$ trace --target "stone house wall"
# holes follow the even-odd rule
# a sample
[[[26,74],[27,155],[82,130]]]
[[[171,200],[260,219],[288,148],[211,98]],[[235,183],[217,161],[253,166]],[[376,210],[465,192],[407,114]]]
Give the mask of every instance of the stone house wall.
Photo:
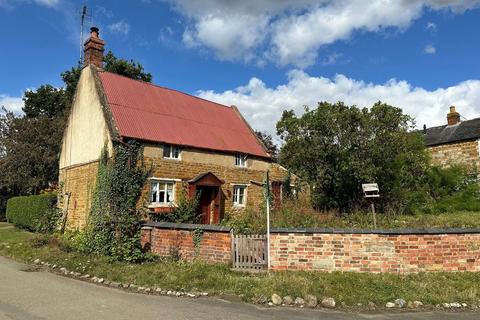
[[[61,189],[59,196],[59,208],[67,213],[67,221],[66,225],[67,229],[74,230],[84,229],[87,217],[89,213],[98,170],[98,160],[87,164],[68,167],[60,169],[59,176],[59,185]]]
[[[181,160],[167,159],[163,158],[163,153],[161,149],[161,145],[147,145],[144,150],[144,158],[146,167],[151,170],[151,179],[176,179],[174,192],[177,199],[188,181],[205,172],[211,172],[224,182],[221,188],[222,198],[222,211],[231,212],[242,211],[246,209],[258,209],[263,202],[263,188],[260,184],[264,181],[267,169],[270,170],[270,181],[283,181],[288,173],[287,170],[277,164],[261,159],[251,158],[248,167],[244,168],[234,166],[234,154],[224,154],[190,149],[182,150]],[[246,185],[246,199],[244,207],[237,207],[233,205],[233,189],[234,185]],[[150,193],[150,183],[146,183],[139,204],[148,208]]]
[[[439,145],[433,146],[429,146],[428,149],[432,159],[432,164],[443,167],[454,164],[463,165],[468,167],[473,170],[477,170],[480,169],[480,159],[479,140],[469,140],[467,141],[463,141]]]

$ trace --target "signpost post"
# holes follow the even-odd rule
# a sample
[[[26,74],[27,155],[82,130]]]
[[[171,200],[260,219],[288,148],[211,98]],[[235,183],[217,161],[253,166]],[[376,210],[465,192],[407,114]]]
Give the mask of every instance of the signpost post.
[[[377,183],[369,183],[367,184],[362,184],[362,188],[364,193],[364,197],[370,199],[371,203],[371,207],[373,218],[374,227],[376,230],[377,226],[376,219],[376,215],[374,203],[374,198],[376,198],[380,197],[379,192],[379,188]]]
[[[266,183],[265,181],[266,187],[266,193],[265,191],[266,197],[266,201],[267,221],[267,270],[270,270],[270,187],[269,176],[269,172],[267,169],[266,178]]]

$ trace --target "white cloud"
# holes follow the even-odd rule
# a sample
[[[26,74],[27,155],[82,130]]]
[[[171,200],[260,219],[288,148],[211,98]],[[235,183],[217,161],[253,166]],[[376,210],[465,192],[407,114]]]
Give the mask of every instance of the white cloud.
[[[59,4],[59,0],[34,0],[34,2],[40,5],[42,5],[50,7],[54,7]]]
[[[412,22],[423,14],[424,8],[435,10],[448,10],[458,13],[480,6],[480,0],[371,0],[367,1],[351,0],[248,0],[238,1],[216,0],[164,0],[171,2],[175,8],[188,19],[183,38],[185,44],[190,47],[203,47],[209,49],[220,59],[250,61],[255,59],[261,61],[266,60],[281,65],[293,65],[303,68],[316,62],[319,49],[336,41],[349,39],[355,31],[375,32],[391,27],[401,30],[406,29]]]
[[[4,107],[9,111],[11,111],[17,114],[23,113],[22,109],[24,105],[24,103],[22,99],[22,97],[13,97],[6,94],[0,94],[0,108]],[[3,113],[3,110],[0,109],[0,113]]]
[[[429,54],[434,54],[436,53],[436,49],[434,45],[433,44],[429,44],[424,47],[424,53]]]
[[[15,5],[23,3],[34,3],[38,5],[49,7],[56,7],[60,4],[60,0],[0,0],[0,8],[11,9],[15,7]]]
[[[124,21],[119,21],[115,23],[109,25],[108,28],[110,32],[119,34],[123,35],[127,35],[130,31],[130,25]]]
[[[283,110],[292,108],[298,115],[302,113],[305,105],[313,107],[320,101],[336,102],[341,100],[350,105],[357,105],[361,107],[369,107],[379,100],[401,108],[416,119],[417,126],[422,127],[425,123],[428,127],[445,124],[448,107],[453,104],[462,115],[468,119],[480,117],[480,80],[467,80],[447,88],[439,88],[435,90],[428,90],[418,87],[414,87],[406,81],[400,81],[392,79],[383,84],[375,84],[349,78],[343,75],[336,75],[333,79],[328,78],[311,76],[300,70],[293,70],[288,73],[288,83],[272,88],[267,87],[264,82],[257,78],[251,78],[247,85],[222,92],[216,92],[208,90],[198,92],[198,95],[204,98],[228,105],[236,105],[255,129],[275,133],[275,125],[280,118]]]
[[[426,29],[428,30],[435,31],[437,30],[437,25],[433,22],[428,22],[426,25]]]

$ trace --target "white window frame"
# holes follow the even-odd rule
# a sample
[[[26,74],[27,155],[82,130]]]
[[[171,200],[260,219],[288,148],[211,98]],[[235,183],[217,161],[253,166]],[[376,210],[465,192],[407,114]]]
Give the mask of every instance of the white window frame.
[[[150,202],[150,206],[148,207],[167,207],[175,204],[175,199],[176,195],[175,188],[177,179],[158,179],[152,178],[154,179],[150,179],[150,196],[149,200]],[[166,195],[168,193],[168,189],[167,185],[172,185],[171,201],[167,202],[165,196],[165,201],[161,202],[159,200],[160,196],[159,195],[161,190],[165,192]],[[156,197],[157,201],[153,203],[153,186],[156,185],[157,189],[157,193]],[[163,189],[160,188],[163,187]]]
[[[243,167],[243,168],[247,167],[248,156],[246,154],[237,153],[234,157],[234,163],[236,167]]]
[[[164,144],[163,147],[163,158],[167,159],[176,160],[181,160],[181,153],[182,151],[180,147],[176,145],[168,144]],[[178,157],[174,157],[175,153],[174,151],[175,149],[178,150]],[[168,154],[168,156],[165,155],[167,147],[169,149]]]
[[[247,185],[241,184],[236,184],[234,185],[233,186],[233,192],[232,197],[233,205],[236,207],[245,207],[245,206],[247,199]],[[243,196],[242,200],[243,200],[241,203],[239,202],[240,192],[243,188]],[[238,189],[238,193],[237,195],[237,191]]]

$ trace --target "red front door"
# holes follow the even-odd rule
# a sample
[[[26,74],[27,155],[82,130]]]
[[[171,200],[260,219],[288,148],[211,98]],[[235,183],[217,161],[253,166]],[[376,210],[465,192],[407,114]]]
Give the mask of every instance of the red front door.
[[[199,205],[199,213],[201,214],[200,221],[203,224],[207,224],[218,223],[218,217],[211,215],[216,213],[217,210],[214,210],[215,200],[217,196],[218,191],[219,187],[210,187],[202,186],[197,188],[198,192],[200,192]]]

